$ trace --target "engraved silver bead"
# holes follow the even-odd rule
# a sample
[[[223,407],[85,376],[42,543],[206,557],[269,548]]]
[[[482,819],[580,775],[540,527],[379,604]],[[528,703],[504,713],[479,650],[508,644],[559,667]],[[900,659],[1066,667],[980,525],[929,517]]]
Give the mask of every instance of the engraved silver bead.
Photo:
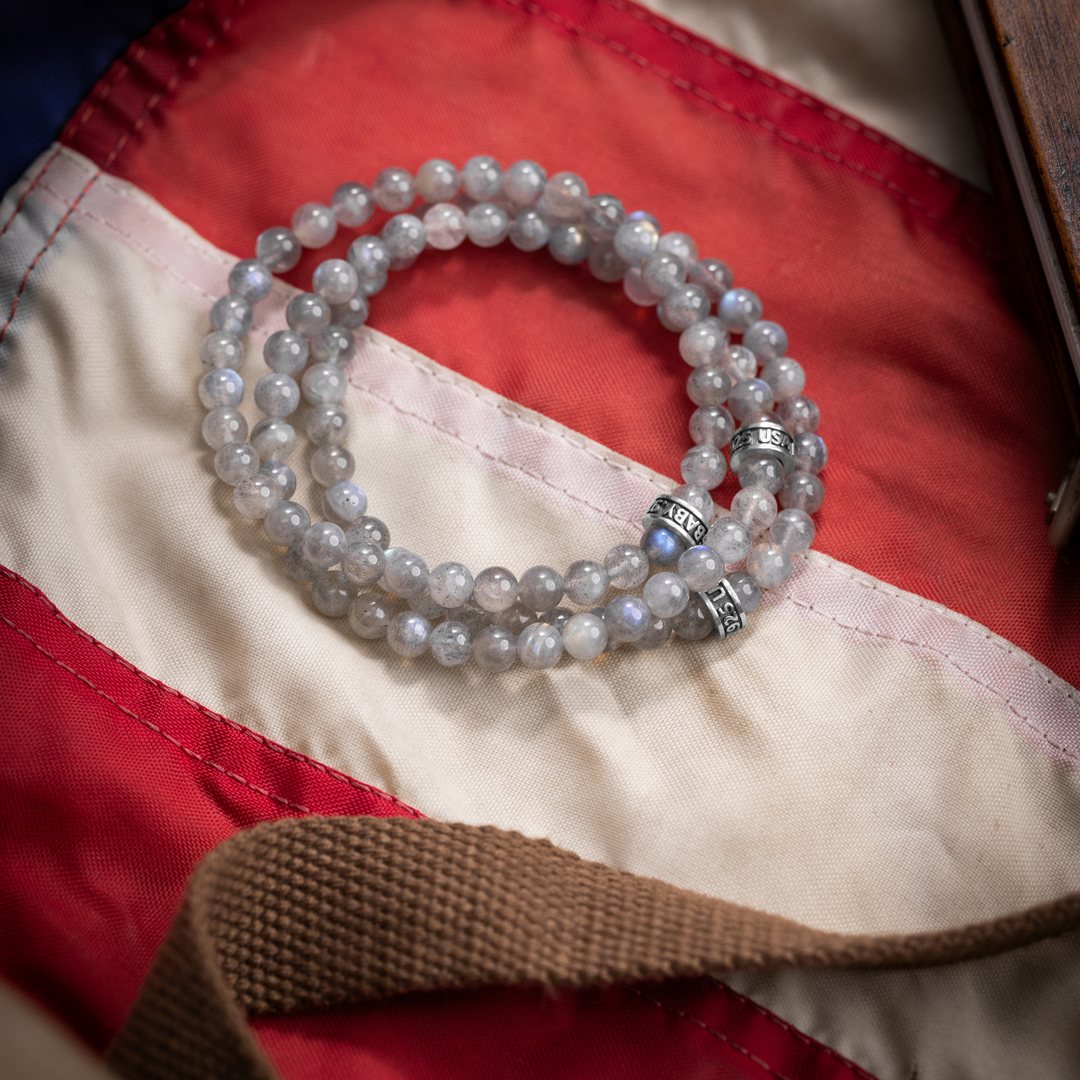
[[[782,425],[766,420],[740,427],[732,437],[730,445],[730,465],[732,472],[737,473],[743,460],[747,455],[761,452],[773,455],[782,463],[786,476],[794,470],[795,439]]]
[[[713,635],[721,640],[745,628],[746,624],[746,614],[734,588],[725,576],[714,589],[697,593],[714,624]]]
[[[642,526],[645,530],[657,525],[667,529],[675,535],[689,548],[703,543],[710,524],[696,507],[681,499],[666,494],[657,496],[642,519]]]

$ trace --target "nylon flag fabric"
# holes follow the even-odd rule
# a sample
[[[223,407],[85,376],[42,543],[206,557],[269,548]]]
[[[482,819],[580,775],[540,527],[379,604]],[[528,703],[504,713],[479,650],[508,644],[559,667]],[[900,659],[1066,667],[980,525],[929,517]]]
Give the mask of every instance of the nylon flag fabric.
[[[3,735],[0,973],[102,1054],[123,1024],[199,858],[236,831],[280,816],[416,815],[547,838],[587,859],[824,930],[855,935],[930,934],[1053,903],[1080,889],[1080,595],[1074,557],[1046,545],[1040,495],[1058,482],[1070,437],[1067,419],[1013,293],[991,198],[839,111],[625,0],[327,2],[196,0],[131,45],[3,200],[0,229],[0,632],[9,716]],[[815,547],[730,642],[673,642],[651,653],[625,645],[593,662],[499,674],[406,660],[317,612],[259,525],[239,519],[200,434],[199,344],[235,259],[252,255],[255,235],[347,181],[441,157],[460,164],[476,153],[574,171],[722,259],[786,329],[830,450]],[[677,481],[691,410],[675,337],[614,285],[506,243],[485,251],[467,242],[451,252],[428,250],[375,297],[345,374],[356,477],[393,540],[435,563],[563,567],[638,538],[643,507]],[[775,971],[553,992],[515,985],[428,993],[251,1022],[281,1076],[462,1077],[1070,1077],[1079,1058],[1080,931],[976,960],[913,971]],[[276,283],[246,339],[244,414],[252,425],[263,345],[322,258],[342,257],[359,230],[345,228]],[[321,495],[298,445],[296,499],[321,517]],[[727,507],[738,486],[731,476],[712,494]]]

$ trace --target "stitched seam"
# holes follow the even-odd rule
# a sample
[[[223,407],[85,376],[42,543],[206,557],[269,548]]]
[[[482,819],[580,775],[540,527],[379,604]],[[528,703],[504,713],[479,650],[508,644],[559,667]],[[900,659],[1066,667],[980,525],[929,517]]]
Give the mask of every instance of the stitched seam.
[[[151,687],[166,693],[212,721],[221,723],[247,737],[265,749],[277,753],[298,764],[310,767],[359,791],[385,799],[414,817],[423,818],[421,813],[392,795],[372,786],[356,780],[313,759],[278,744],[247,727],[212,711],[173,688],[149,676],[72,622],[36,586],[0,564],[0,574],[29,592],[45,606],[49,615],[63,626]]]
[[[162,89],[154,92],[147,100],[138,116],[127,131],[123,132],[105,160],[89,180],[63,215],[44,245],[31,262],[24,274],[12,303],[9,315],[0,330],[0,344],[4,339],[7,331],[15,318],[21,296],[34,269],[42,257],[49,249],[75,210],[100,176],[107,171],[133,135],[140,131],[153,112],[167,94],[174,90],[185,70],[194,66],[228,29],[232,22],[234,13],[246,0],[234,0],[219,29],[210,33],[201,47],[190,55],[171,75]],[[200,3],[199,11],[205,6]]]
[[[901,198],[904,202],[990,261],[997,263],[1003,262],[1003,256],[985,246],[977,240],[947,222],[944,218],[909,195],[895,182],[861,164],[801,139],[782,130],[773,122],[737,107],[718,98],[709,91],[686,79],[679,77],[629,49],[622,43],[569,21],[564,17],[528,0],[502,0],[506,3],[548,20],[566,31],[606,47],[680,89],[690,93],[727,113],[759,126],[773,135],[836,164],[849,168],[877,182]]]
[[[0,620],[58,667],[67,672],[114,706],[124,714],[161,736],[188,756],[229,778],[244,785],[253,791],[278,803],[305,814],[312,812],[308,808],[285,799],[259,787],[246,779],[203,757],[181,743],[152,722],[122,705],[118,701],[87,678],[60,660],[42,646],[28,633],[5,616],[0,613]]]
[[[735,991],[725,983],[713,976],[708,976],[711,982],[729,997],[750,1008],[800,1042],[809,1047],[825,1053],[862,1080],[877,1080],[872,1075],[828,1045],[817,1040],[802,1032],[753,1000]]]
[[[699,1019],[681,1010],[651,998],[636,987],[630,986],[624,988],[629,992],[634,993],[645,1001],[666,1012],[688,1021],[728,1046],[742,1054],[753,1063],[778,1080],[790,1080],[792,1079],[774,1069],[765,1061],[717,1029],[709,1026]]]

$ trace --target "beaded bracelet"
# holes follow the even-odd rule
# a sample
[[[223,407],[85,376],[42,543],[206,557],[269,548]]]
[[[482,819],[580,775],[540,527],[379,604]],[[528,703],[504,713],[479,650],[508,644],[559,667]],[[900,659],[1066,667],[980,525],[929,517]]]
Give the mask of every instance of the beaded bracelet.
[[[819,410],[802,392],[806,378],[800,364],[786,355],[787,335],[778,324],[763,320],[758,296],[734,285],[726,263],[698,256],[696,242],[681,232],[662,233],[655,218],[642,211],[627,214],[614,195],[592,195],[579,175],[563,171],[548,179],[539,164],[520,160],[504,171],[491,157],[477,156],[459,171],[447,161],[429,160],[413,176],[399,167],[382,170],[371,186],[346,182],[333,191],[329,206],[309,202],[295,211],[291,229],[273,227],[257,236],[256,258],[238,262],[228,276],[229,293],[215,302],[199,355],[208,372],[199,383],[199,398],[209,411],[201,428],[220,478],[234,487],[234,503],[243,517],[263,520],[267,538],[285,549],[285,569],[297,581],[311,584],[315,608],[329,617],[345,617],[359,637],[385,640],[403,658],[430,652],[438,663],[454,667],[472,658],[483,671],[503,671],[517,661],[537,670],[555,665],[564,653],[590,660],[627,642],[647,651],[665,644],[672,633],[684,639],[723,638],[744,628],[764,589],[781,585],[792,572],[791,556],[808,550],[816,534],[811,514],[821,506],[826,446],[816,433]],[[352,331],[365,324],[371,298],[387,284],[389,272],[408,268],[427,246],[448,251],[465,241],[491,248],[508,237],[523,252],[545,247],[561,265],[586,264],[600,281],[622,281],[626,296],[638,306],[656,306],[661,324],[679,334],[679,352],[691,369],[686,388],[696,408],[688,425],[694,444],[680,463],[683,483],[645,509],[640,545],[616,544],[600,562],[580,559],[562,575],[549,566],[533,566],[517,578],[505,567],[489,567],[474,577],[464,565],[450,561],[429,570],[422,557],[390,545],[387,526],[367,513],[367,496],[351,479],[356,463],[345,445],[351,421],[341,406],[347,383],[341,368],[356,352]],[[265,416],[251,431],[237,407],[245,394],[239,368],[255,303],[270,295],[273,274],[295,268],[304,248],[324,248],[342,227],[361,227],[377,207],[392,214],[379,235],[358,235],[344,259],[327,259],[314,271],[311,293],[296,294],[286,307],[287,328],[271,334],[262,350],[271,373],[258,380],[253,398]],[[315,445],[311,474],[324,489],[327,520],[312,522],[307,509],[291,500],[297,479],[285,461],[295,446],[296,432],[287,421],[303,396],[310,406],[304,428]],[[729,466],[720,450],[730,443],[730,467],[742,485],[728,510],[716,508],[709,492],[723,481]],[[422,217],[407,213],[417,195],[427,204]],[[610,587],[624,591],[600,607]],[[564,597],[583,611],[559,606]],[[395,612],[395,597],[409,608]]]

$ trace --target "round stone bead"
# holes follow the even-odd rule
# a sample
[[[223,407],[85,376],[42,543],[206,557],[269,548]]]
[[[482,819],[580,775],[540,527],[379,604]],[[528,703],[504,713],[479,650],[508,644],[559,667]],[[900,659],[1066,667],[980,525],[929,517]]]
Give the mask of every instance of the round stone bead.
[[[258,473],[239,481],[234,488],[233,499],[238,512],[245,518],[260,520],[267,516],[279,500],[279,494],[276,486],[271,479]]]
[[[590,239],[595,242],[611,241],[617,229],[625,217],[625,212],[621,201],[613,195],[601,193],[588,198],[582,205],[582,222]]]
[[[391,213],[397,213],[408,209],[413,203],[415,196],[415,188],[413,179],[410,173],[402,168],[392,167],[381,170],[376,176],[372,186],[374,200],[381,209]]]
[[[422,218],[427,242],[430,246],[439,250],[451,250],[459,246],[467,237],[467,228],[466,213],[459,207],[449,202],[440,202],[429,207]]]
[[[756,357],[750,350],[740,345],[729,345],[724,351],[724,355],[719,364],[730,374],[733,384],[756,375],[758,368]]]
[[[305,203],[295,211],[292,220],[292,230],[305,248],[317,249],[325,246],[333,240],[337,231],[337,219],[332,209],[322,204],[314,203]]]
[[[604,622],[608,632],[609,639],[619,642],[632,642],[641,638],[648,631],[651,614],[645,601],[636,596],[624,594],[615,598],[605,609]]]
[[[685,640],[701,640],[708,636],[712,633],[714,626],[712,619],[700,598],[696,595],[692,595],[684,611],[674,618],[671,622],[671,629],[675,636]]]
[[[715,512],[715,505],[708,491],[704,486],[692,484],[683,484],[674,488],[671,493],[672,496],[694,507],[706,522],[710,522]]]
[[[785,477],[784,467],[775,456],[765,453],[747,454],[743,459],[738,470],[738,477],[741,488],[761,487],[774,495],[780,491]]]
[[[309,439],[315,446],[339,445],[345,442],[350,430],[350,421],[347,413],[336,403],[315,404],[308,413],[305,424],[306,431]]]
[[[587,260],[590,272],[598,280],[609,283],[621,280],[625,275],[629,267],[617,254],[611,241],[590,242]]]
[[[477,155],[467,161],[461,171],[461,188],[467,196],[477,202],[491,201],[502,189],[503,171],[495,159],[485,155]]]
[[[511,165],[505,172],[502,179],[502,190],[511,203],[522,208],[534,206],[543,194],[546,183],[546,174],[543,168],[536,163],[528,160],[520,160]]]
[[[505,611],[498,613],[495,619],[496,623],[511,633],[515,641],[520,633],[528,626],[537,621],[536,613],[520,603],[516,603]]]
[[[529,252],[538,250],[547,244],[551,235],[551,230],[548,224],[536,210],[525,210],[515,216],[508,226],[508,235],[511,242],[518,250]]]
[[[475,580],[473,590],[473,599],[483,610],[496,613],[506,611],[516,603],[518,595],[518,582],[514,575],[506,568],[494,566],[485,569],[478,574]]]
[[[341,480],[329,486],[324,495],[324,509],[328,515],[347,525],[354,524],[362,518],[367,507],[367,497],[363,489],[350,480]]]
[[[608,640],[608,633],[604,619],[590,613],[579,613],[574,615],[561,630],[564,648],[569,655],[579,660],[591,660],[604,653]]]
[[[603,599],[609,588],[609,578],[606,569],[594,560],[578,560],[568,568],[564,576],[565,596],[573,603],[583,607],[593,606]]]
[[[358,288],[357,293],[342,304],[331,306],[331,324],[350,330],[356,330],[366,322],[370,311],[370,306],[366,295]]]
[[[467,627],[458,622],[448,620],[435,627],[431,632],[430,643],[430,651],[433,658],[442,666],[451,667],[458,666],[466,662],[472,655],[472,637]]]
[[[299,239],[294,232],[283,227],[272,227],[259,234],[256,241],[256,256],[271,272],[284,273],[294,268],[299,261],[302,254],[302,246]]]
[[[346,533],[349,544],[361,541],[372,543],[385,552],[388,548],[390,543],[390,534],[387,526],[380,520],[371,516],[366,516],[350,527]]]
[[[731,288],[733,280],[732,272],[726,263],[714,258],[704,258],[689,266],[688,280],[704,289],[713,303],[719,303],[723,295]]]
[[[326,488],[349,479],[355,470],[355,460],[351,452],[345,447],[332,444],[327,444],[317,448],[311,458],[310,469],[313,478]]]
[[[204,367],[211,369],[229,368],[236,371],[242,365],[245,353],[243,343],[235,334],[218,331],[213,331],[200,342],[200,359]]]
[[[642,280],[649,291],[659,299],[667,296],[686,281],[686,266],[682,259],[669,252],[657,250],[647,256],[641,267]]]
[[[548,246],[549,253],[555,261],[563,265],[576,265],[584,261],[588,254],[588,241],[583,227],[579,224],[572,224],[563,222],[555,225],[551,230]]]
[[[263,300],[270,294],[273,279],[271,273],[261,261],[253,259],[239,261],[230,271],[228,282],[230,293],[238,295],[253,303]]]
[[[465,626],[473,637],[493,622],[491,614],[485,611],[476,604],[472,597],[463,604],[454,610],[454,620]]]
[[[696,242],[685,233],[677,232],[664,233],[660,238],[657,250],[663,252],[669,252],[679,257],[687,268],[697,262],[698,256],[698,248]]]
[[[682,478],[686,484],[698,486],[709,490],[722,483],[727,471],[727,461],[716,447],[708,444],[701,444],[691,448],[683,458],[680,467]]]
[[[770,527],[777,513],[776,500],[772,493],[763,488],[748,487],[737,492],[731,501],[731,516],[742,522],[754,535]]]
[[[546,182],[543,194],[538,202],[538,208],[545,216],[554,221],[571,223],[581,221],[584,204],[589,196],[588,188],[584,180],[576,174],[564,171],[555,174]]]
[[[347,546],[344,532],[336,523],[324,521],[311,524],[305,532],[300,542],[300,552],[310,564],[322,570],[328,569],[339,562],[344,554]]]
[[[394,614],[394,609],[385,596],[375,592],[369,592],[358,595],[348,608],[348,621],[351,629],[362,639],[374,640],[384,637],[391,618]]]
[[[805,385],[805,371],[796,360],[785,356],[768,361],[760,373],[760,378],[772,387],[776,402],[800,395]]]
[[[355,238],[347,252],[347,259],[356,271],[362,289],[366,295],[372,295],[377,289],[364,288],[366,283],[369,287],[374,283],[380,281],[384,283],[390,267],[390,254],[385,244],[379,236],[366,235]]]
[[[643,532],[639,543],[651,566],[659,568],[670,568],[676,566],[679,558],[685,549],[683,542],[670,531],[660,526],[653,526]]]
[[[358,182],[345,182],[337,187],[331,195],[330,204],[339,225],[354,229],[364,224],[371,216],[375,208],[374,198],[370,188]]]
[[[328,617],[337,618],[345,616],[356,596],[356,588],[340,570],[330,570],[315,577],[312,590],[312,600],[317,610]]]
[[[638,306],[647,307],[658,305],[658,299],[645,285],[641,268],[635,265],[630,267],[626,272],[623,279],[623,287],[625,295]]]
[[[754,612],[759,606],[761,599],[761,589],[749,574],[743,571],[734,571],[726,576],[729,584],[739,599],[744,611],[748,615]]]
[[[792,570],[791,556],[770,539],[765,539],[753,545],[747,557],[746,564],[747,572],[761,588],[774,588],[780,585],[790,577]]]
[[[241,480],[256,475],[260,464],[258,455],[252,446],[246,443],[230,442],[223,445],[215,455],[215,470],[219,478],[227,484],[236,485]]]
[[[426,233],[422,221],[413,214],[400,213],[390,218],[380,233],[390,255],[390,269],[395,271],[405,269],[412,265],[424,249],[426,242]]]
[[[728,344],[728,332],[716,316],[706,315],[683,329],[679,341],[679,351],[685,362],[692,367],[715,366],[722,362],[724,351]]]
[[[242,413],[236,409],[228,406],[220,406],[208,412],[202,423],[202,436],[207,445],[216,451],[229,442],[245,442],[248,437],[248,424]]]
[[[649,559],[644,550],[636,545],[628,544],[619,544],[612,547],[605,556],[604,565],[611,586],[625,590],[637,588],[647,579],[649,572]]]
[[[607,644],[602,652],[609,653],[618,649],[622,643],[613,638],[608,633]],[[589,613],[598,618],[605,623],[605,633],[607,629],[606,618],[606,607],[600,606],[591,610]]]
[[[802,509],[791,508],[780,510],[770,528],[770,536],[781,550],[789,554],[803,553],[811,548],[816,530],[812,517]]]
[[[295,473],[289,466],[279,461],[265,461],[260,464],[258,475],[269,481],[273,484],[279,499],[291,499],[295,492],[297,484]]]
[[[719,317],[732,332],[743,333],[755,322],[761,318],[761,302],[755,293],[745,289],[730,289],[721,297],[718,308]]]
[[[341,367],[348,363],[355,354],[356,348],[355,339],[349,330],[339,325],[330,325],[311,338],[310,350],[313,361],[317,363],[326,363]]]
[[[342,569],[350,581],[360,586],[375,585],[385,572],[385,556],[381,548],[365,540],[347,544],[341,563]]]
[[[311,584],[321,571],[304,557],[300,541],[290,546],[285,554],[284,561],[286,573],[295,581],[306,584]]]
[[[254,311],[251,303],[244,297],[230,293],[219,298],[211,308],[210,323],[214,330],[231,334],[239,337],[245,335],[250,329],[253,319]]]
[[[748,426],[754,424],[767,423],[771,423],[778,426],[782,426],[779,416],[775,411],[762,409],[751,411],[742,422],[740,426]]]
[[[292,298],[286,308],[286,320],[289,327],[305,337],[311,337],[330,324],[330,305],[318,295],[310,293],[301,293]]]
[[[639,267],[642,263],[658,246],[660,234],[659,229],[653,221],[637,218],[631,216],[623,220],[616,230],[612,239],[616,253],[632,267]]]
[[[420,198],[430,204],[447,203],[457,195],[461,180],[457,169],[453,164],[442,159],[429,159],[420,166],[415,177],[415,189]]]
[[[824,494],[824,488],[820,478],[809,472],[796,470],[787,477],[781,490],[779,498],[781,505],[785,508],[801,509],[811,514],[815,513],[822,505]]]
[[[428,650],[431,632],[431,623],[421,615],[413,611],[406,611],[393,616],[386,629],[386,641],[393,651],[404,658],[417,658]]]
[[[719,406],[724,404],[730,392],[732,381],[728,374],[718,366],[710,364],[694,368],[688,377],[686,385],[688,396],[697,406]],[[696,327],[690,327],[684,334],[691,332]]]
[[[374,295],[381,291],[386,285],[388,281],[388,273],[383,273],[377,277],[369,280],[361,276],[359,291],[369,297]]]
[[[428,590],[433,600],[443,607],[451,609],[459,607],[467,601],[472,594],[474,587],[474,579],[468,568],[459,562],[448,561],[438,565],[430,572]]]
[[[561,634],[558,629],[545,623],[533,623],[520,634],[517,641],[517,655],[520,662],[530,669],[543,670],[554,666],[561,658],[564,648]]]
[[[672,620],[666,619],[653,615],[650,619],[644,634],[632,643],[635,648],[642,651],[653,651],[660,648],[667,643],[670,638],[672,630]]]
[[[538,612],[547,610],[558,605],[565,592],[565,584],[560,574],[549,566],[537,565],[526,570],[519,580],[519,589],[518,596],[519,602],[532,611]]]
[[[672,618],[684,609],[689,599],[690,593],[687,583],[676,573],[663,571],[651,577],[645,584],[643,591],[643,598],[654,616],[663,619]]]
[[[509,228],[509,216],[503,208],[492,203],[481,203],[472,207],[467,214],[466,224],[469,240],[477,246],[484,248],[496,246],[506,238]]]
[[[501,672],[511,667],[517,659],[516,636],[501,626],[489,625],[477,633],[473,642],[472,652],[473,660],[480,669],[489,672]]]
[[[561,631],[573,616],[573,611],[568,608],[560,606],[540,614],[538,621],[554,627]]]
[[[658,220],[651,214],[642,210],[637,210],[626,214],[624,220],[633,221],[645,221],[652,225],[656,230],[658,235],[660,234],[660,225]]]
[[[725,564],[738,563],[745,559],[750,549],[752,542],[751,530],[740,520],[730,515],[719,519],[712,524],[706,534],[705,541],[706,545],[716,551]]]
[[[688,549],[680,557],[678,564],[678,574],[694,592],[707,591],[715,587],[724,573],[724,561],[717,551],[706,545],[699,545]]]
[[[346,376],[336,365],[326,364],[315,364],[305,371],[302,380],[302,389],[305,400],[312,405],[329,404],[338,404],[343,400],[347,386]]]
[[[288,500],[279,500],[264,519],[264,530],[267,536],[273,543],[288,547],[300,541],[310,524],[310,517],[302,505]]]
[[[795,469],[811,473],[815,475],[819,474],[827,463],[827,449],[824,440],[813,432],[804,432],[795,436],[794,465]]]
[[[692,414],[689,424],[689,433],[695,444],[708,444],[721,449],[730,442],[736,427],[732,414],[724,406],[702,406]]]
[[[277,331],[269,336],[263,348],[264,361],[271,370],[283,374],[291,375],[305,368],[309,355],[309,347],[303,335],[294,330],[288,329]]]
[[[787,335],[783,328],[774,322],[759,319],[748,327],[743,336],[743,345],[751,350],[761,363],[765,363],[783,356],[786,351],[788,343]]]
[[[298,407],[300,399],[300,390],[295,381],[288,374],[270,373],[259,380],[255,387],[254,398],[257,407],[268,417],[279,418],[289,416]]]
[[[760,378],[748,378],[736,383],[728,397],[728,407],[736,419],[743,422],[753,413],[772,409],[774,402],[774,395],[771,386]]]
[[[342,304],[356,293],[359,283],[359,279],[355,269],[346,260],[336,258],[323,261],[314,271],[312,279],[312,291],[321,297],[331,305]]]
[[[384,588],[393,595],[407,598],[419,595],[426,588],[429,577],[428,567],[421,557],[406,549],[397,547],[386,549],[386,566],[383,579]]]

